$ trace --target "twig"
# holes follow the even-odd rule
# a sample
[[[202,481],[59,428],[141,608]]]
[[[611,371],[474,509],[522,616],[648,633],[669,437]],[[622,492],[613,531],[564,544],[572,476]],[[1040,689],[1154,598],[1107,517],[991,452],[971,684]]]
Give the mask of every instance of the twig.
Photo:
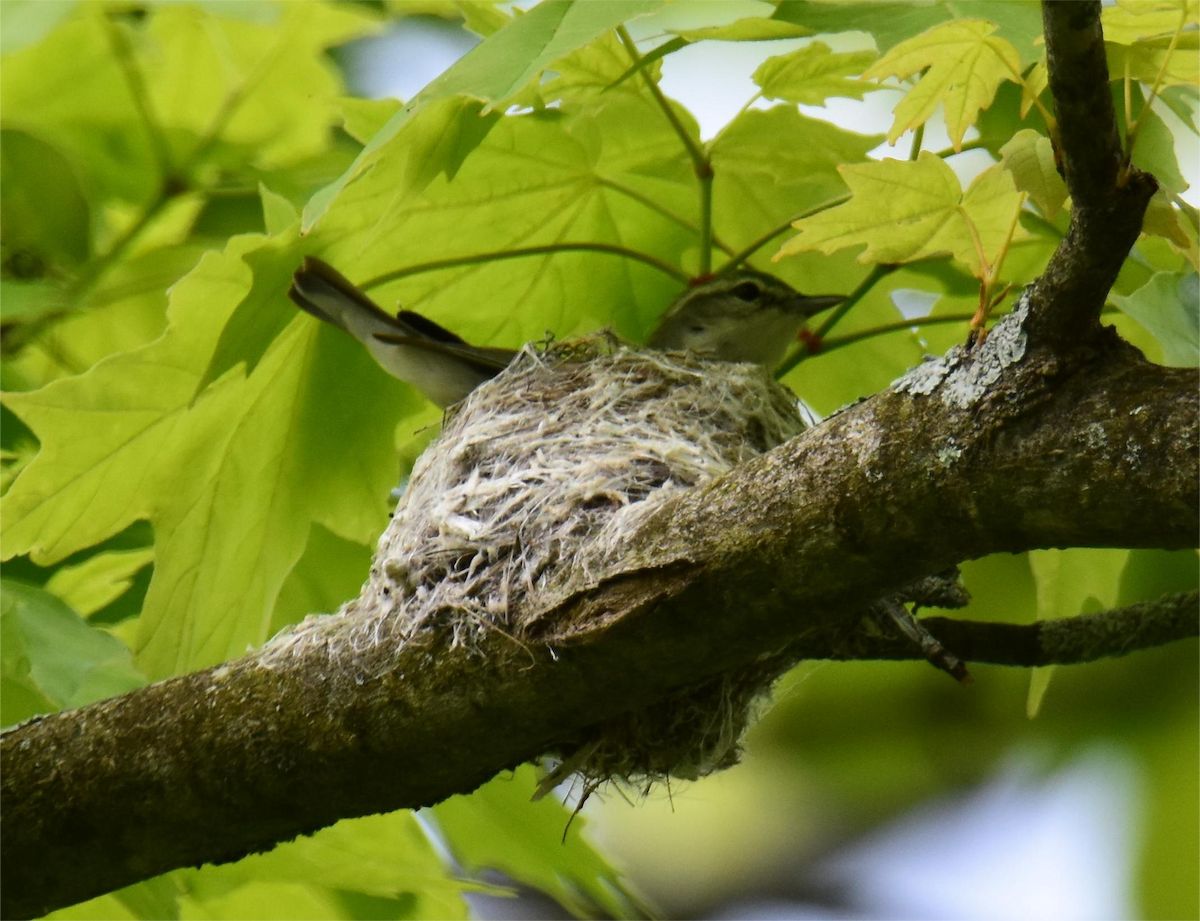
[[[711,269],[712,231],[711,220],[713,172],[708,153],[689,133],[654,79],[642,68],[639,72],[645,85],[682,143],[693,163],[694,170],[699,182],[699,208],[701,217],[699,247],[699,260],[698,275],[708,275]],[[625,27],[621,25],[616,28],[619,39],[629,55],[635,67],[641,62],[641,56]]]
[[[515,258],[519,258],[565,252],[597,252],[620,256],[642,262],[684,283],[691,279],[686,272],[664,261],[645,253],[615,244],[588,242],[558,243],[480,253],[410,265],[375,276],[361,283],[362,288],[369,290],[405,277],[430,271]]]

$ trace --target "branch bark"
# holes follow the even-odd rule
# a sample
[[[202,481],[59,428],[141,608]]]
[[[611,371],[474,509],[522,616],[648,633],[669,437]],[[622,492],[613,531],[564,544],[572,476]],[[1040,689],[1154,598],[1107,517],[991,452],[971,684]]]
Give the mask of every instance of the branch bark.
[[[608,575],[543,611],[544,633],[525,649],[493,633],[478,656],[449,648],[377,648],[344,667],[319,648],[268,671],[252,656],[78,710],[43,717],[8,731],[1,741],[6,828],[3,840],[5,916],[34,915],[182,865],[233,859],[347,817],[424,805],[476,787],[499,771],[536,757],[585,728],[781,648],[803,655],[855,652],[845,614],[955,561],[992,552],[1065,545],[1189,547],[1200,529],[1197,454],[1197,373],[1153,366],[1116,340],[1092,361],[1079,363],[1026,355],[1000,368],[1020,332],[1020,309],[970,355],[925,366],[893,387],[702,489],[682,491],[648,521]],[[1162,640],[1194,634],[1194,625],[1182,622]],[[1118,637],[1095,654],[1120,653],[1126,640]],[[1090,624],[1078,619],[1063,627],[1068,636]],[[970,649],[965,658],[989,658],[986,650]],[[970,386],[996,372],[991,386]]]
[[[1049,81],[1058,120],[1058,158],[1073,203],[1069,231],[1034,287],[1030,334],[1038,344],[1069,351],[1101,334],[1099,317],[1105,298],[1140,231],[1147,204],[1158,186],[1153,177],[1132,166],[1122,171],[1122,149],[1112,106],[1098,0],[1044,0],[1042,8]]]

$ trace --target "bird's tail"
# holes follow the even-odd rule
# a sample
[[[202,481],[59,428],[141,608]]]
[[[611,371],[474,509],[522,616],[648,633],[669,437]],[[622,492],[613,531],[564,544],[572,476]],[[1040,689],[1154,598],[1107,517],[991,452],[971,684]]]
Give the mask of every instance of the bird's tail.
[[[367,344],[376,334],[409,332],[408,328],[384,310],[356,286],[330,265],[313,256],[306,256],[301,266],[294,274],[288,296],[299,307],[313,316],[337,326]]]

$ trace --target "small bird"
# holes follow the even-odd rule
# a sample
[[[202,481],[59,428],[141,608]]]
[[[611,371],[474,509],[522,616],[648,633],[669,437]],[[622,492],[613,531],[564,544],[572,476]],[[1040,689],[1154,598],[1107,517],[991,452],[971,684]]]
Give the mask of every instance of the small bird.
[[[462,399],[478,385],[496,375],[508,365],[517,352],[511,349],[473,346],[431,320],[413,311],[401,310],[393,317],[342,275],[322,260],[308,255],[294,275],[288,296],[303,310],[338,327],[363,343],[383,369],[416,387],[435,404],[445,407]],[[694,284],[672,305],[648,339],[648,346],[660,350],[690,351],[720,360],[759,363],[772,370],[809,317],[844,300],[842,296],[804,296],[776,277],[753,270],[739,270]]]

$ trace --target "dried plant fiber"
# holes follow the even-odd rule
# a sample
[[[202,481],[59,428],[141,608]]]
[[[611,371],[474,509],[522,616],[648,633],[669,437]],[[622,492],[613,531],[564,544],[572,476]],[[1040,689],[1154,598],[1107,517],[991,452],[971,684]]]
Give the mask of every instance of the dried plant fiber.
[[[418,460],[389,525],[382,536],[362,594],[335,615],[311,617],[274,640],[263,652],[264,665],[316,643],[350,666],[366,650],[436,640],[478,651],[493,630],[525,643],[534,633],[546,600],[590,585],[621,557],[624,536],[669,493],[702,484],[799,433],[804,427],[793,396],[756,365],[710,362],[692,355],[635,350],[599,336],[549,347],[527,346],[507,369],[447,412],[442,432]],[[692,779],[737,762],[739,742],[756,703],[790,662],[769,659],[682,690],[674,698],[594,727],[561,747],[562,766],[546,779],[549,785],[574,771],[583,774],[586,790],[613,779],[636,783],[674,777]]]

